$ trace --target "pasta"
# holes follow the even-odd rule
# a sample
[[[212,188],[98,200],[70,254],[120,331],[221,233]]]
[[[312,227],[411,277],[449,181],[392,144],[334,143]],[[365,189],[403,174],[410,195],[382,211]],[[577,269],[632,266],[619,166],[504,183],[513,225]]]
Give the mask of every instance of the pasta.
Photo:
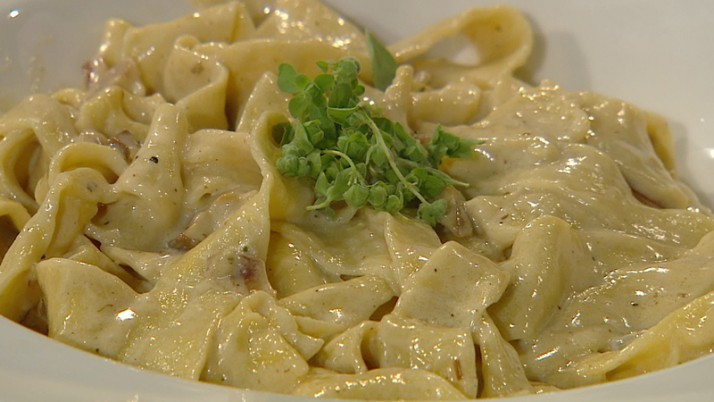
[[[140,27],[123,20],[108,20],[98,55],[85,65],[86,86],[30,96],[0,117],[0,314],[69,345],[131,365],[187,379],[300,396],[365,399],[466,399],[534,394],[612,381],[674,366],[714,351],[714,214],[676,177],[672,141],[665,119],[622,101],[590,92],[570,93],[551,81],[530,85],[515,76],[531,54],[534,34],[519,11],[501,6],[471,10],[388,47],[399,67],[387,89],[376,88],[369,41],[363,30],[317,0],[204,0],[196,13],[173,21]],[[278,72],[284,62],[312,78],[321,72],[319,62],[348,58],[359,62],[365,101],[425,144],[440,127],[473,145],[473,157],[444,159],[441,170],[467,187],[448,187],[439,195],[449,207],[436,226],[429,225],[409,214],[338,205],[332,215],[309,210],[316,197],[312,182],[282,175],[275,163],[283,152],[275,128],[291,120],[290,95],[280,90]],[[466,38],[480,58],[472,65],[431,56],[438,43],[457,36]]]

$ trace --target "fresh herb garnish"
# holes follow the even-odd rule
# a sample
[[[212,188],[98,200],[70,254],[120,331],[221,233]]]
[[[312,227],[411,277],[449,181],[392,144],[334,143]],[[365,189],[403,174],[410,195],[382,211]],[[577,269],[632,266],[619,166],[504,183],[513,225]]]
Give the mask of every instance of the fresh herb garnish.
[[[365,89],[358,81],[360,66],[356,59],[346,58],[336,62],[319,62],[318,66],[322,72],[312,80],[296,71],[290,64],[280,64],[278,72],[278,86],[284,92],[295,94],[289,102],[289,111],[295,121],[279,126],[282,152],[276,164],[279,172],[286,177],[307,178],[314,180],[317,199],[308,209],[332,211],[333,203],[344,201],[349,207],[360,208],[369,205],[376,209],[396,213],[408,207],[417,208],[417,217],[433,226],[446,214],[447,202],[437,198],[447,186],[467,186],[438,169],[444,157],[463,158],[471,155],[473,145],[439,128],[425,147],[405,130],[401,124],[380,116],[370,104],[361,99]]]
[[[367,30],[366,35],[368,49],[372,62],[372,77],[374,86],[383,91],[391,84],[396,74],[397,65],[396,61],[392,55],[380,40],[370,32]]]

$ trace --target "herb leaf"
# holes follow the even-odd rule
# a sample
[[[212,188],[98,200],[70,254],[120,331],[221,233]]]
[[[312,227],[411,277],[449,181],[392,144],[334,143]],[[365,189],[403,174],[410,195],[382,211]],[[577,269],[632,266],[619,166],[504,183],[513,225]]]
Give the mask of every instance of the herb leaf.
[[[375,36],[371,32],[367,31],[366,34],[368,49],[372,62],[372,68],[373,82],[375,87],[383,91],[391,84],[396,74],[397,65],[396,61],[392,55],[382,42]]]
[[[438,128],[429,143],[425,147],[398,123],[378,116],[367,102],[361,101],[364,90],[358,79],[360,67],[356,59],[346,58],[335,62],[319,62],[318,66],[323,73],[311,80],[285,63],[278,68],[278,85],[281,90],[293,94],[288,107],[294,122],[276,128],[276,133],[281,134],[282,153],[276,162],[277,169],[284,176],[313,180],[316,200],[308,209],[335,212],[332,208],[340,202],[352,208],[361,208],[366,206],[396,214],[406,209],[415,211],[418,218],[433,226],[446,214],[447,202],[438,198],[447,186],[467,186],[438,169],[444,157],[461,158],[471,157],[474,144]]]
[[[292,65],[286,64],[282,64],[279,66],[278,85],[281,91],[288,93],[296,93],[303,89],[309,79],[305,76],[298,73]]]

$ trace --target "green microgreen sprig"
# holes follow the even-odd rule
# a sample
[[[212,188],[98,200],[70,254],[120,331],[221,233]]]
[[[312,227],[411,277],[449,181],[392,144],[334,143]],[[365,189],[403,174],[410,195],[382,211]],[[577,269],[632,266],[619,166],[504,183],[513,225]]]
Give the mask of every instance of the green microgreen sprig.
[[[278,171],[285,177],[313,179],[316,201],[307,209],[331,211],[335,203],[342,202],[353,208],[371,207],[396,214],[406,208],[416,208],[418,218],[434,227],[446,213],[447,201],[437,198],[447,186],[468,186],[438,169],[444,157],[461,158],[472,156],[474,144],[438,128],[428,144],[424,146],[398,123],[380,116],[370,104],[362,99],[365,90],[358,80],[360,65],[354,58],[345,58],[335,62],[318,62],[321,73],[312,79],[298,72],[290,64],[280,64],[278,71],[278,86],[284,92],[293,94],[288,106],[293,122],[277,126],[282,152],[276,163]]]

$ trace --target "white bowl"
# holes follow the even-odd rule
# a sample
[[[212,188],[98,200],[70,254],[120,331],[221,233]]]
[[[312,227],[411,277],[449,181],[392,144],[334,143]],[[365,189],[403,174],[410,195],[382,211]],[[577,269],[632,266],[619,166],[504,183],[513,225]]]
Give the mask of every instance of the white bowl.
[[[714,183],[710,176],[714,169],[714,55],[711,43],[714,39],[714,3],[705,0],[678,2],[664,0],[534,1],[522,0],[449,0],[416,2],[407,0],[329,0],[337,8],[389,41],[417,32],[434,20],[456,14],[469,7],[499,3],[511,4],[522,10],[533,24],[536,34],[536,50],[528,69],[535,81],[546,78],[555,80],[568,90],[591,90],[630,101],[644,108],[664,115],[670,121],[678,151],[680,174],[710,206],[714,206]],[[82,84],[81,64],[92,56],[99,42],[104,20],[120,16],[137,24],[168,20],[191,11],[190,3],[173,0],[62,0],[0,0],[0,113],[31,92],[53,90],[66,86]],[[304,399],[238,390],[186,381],[129,367],[68,347],[0,318],[0,400],[21,401],[245,401],[296,401]],[[547,395],[506,399],[510,401],[600,401],[663,401],[668,400],[709,401],[714,393],[714,383],[710,380],[714,367],[713,355],[674,368],[622,381]]]

